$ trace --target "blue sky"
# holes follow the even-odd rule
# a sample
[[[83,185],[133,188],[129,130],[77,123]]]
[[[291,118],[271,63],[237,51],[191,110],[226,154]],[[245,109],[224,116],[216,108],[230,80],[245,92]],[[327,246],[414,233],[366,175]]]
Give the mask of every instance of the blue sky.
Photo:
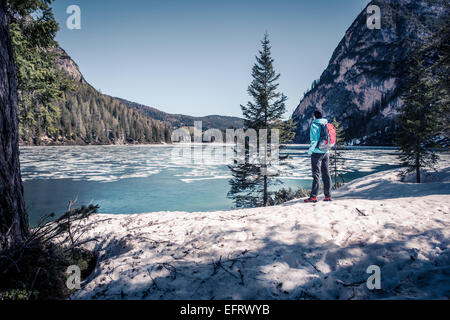
[[[249,99],[246,91],[251,79],[250,72],[265,31],[269,32],[276,71],[281,72],[280,90],[288,96],[286,119],[292,114],[304,92],[326,67],[335,48],[353,21],[367,4],[369,0],[212,0],[57,0],[53,5],[56,18],[60,24],[57,40],[79,66],[87,81],[104,93],[158,108],[166,112],[200,116],[213,114],[241,116],[240,104],[245,104]],[[81,7],[81,30],[69,30],[66,26],[67,15],[66,8],[74,4]]]

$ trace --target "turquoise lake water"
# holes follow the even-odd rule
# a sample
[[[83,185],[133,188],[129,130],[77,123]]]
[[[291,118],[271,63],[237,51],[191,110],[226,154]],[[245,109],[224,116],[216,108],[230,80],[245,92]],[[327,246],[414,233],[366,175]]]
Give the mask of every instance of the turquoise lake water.
[[[224,155],[232,147],[210,144],[201,146],[195,146],[197,158],[186,157],[186,146],[165,145],[45,147],[21,147],[21,166],[24,183],[25,198],[31,224],[35,225],[41,216],[54,211],[57,215],[64,213],[69,200],[78,199],[78,205],[91,203],[100,204],[100,213],[141,213],[163,211],[211,211],[233,209],[232,201],[226,197],[229,187],[230,172],[227,166],[229,160]],[[345,151],[346,167],[344,178],[348,181],[379,171],[391,169],[398,165],[395,150],[391,148],[375,148],[353,147]],[[311,185],[310,159],[307,153],[307,146],[295,145],[287,148],[291,168],[284,169],[281,176],[284,186],[295,188],[301,186],[309,189]],[[198,161],[198,154],[202,154],[202,159]]]

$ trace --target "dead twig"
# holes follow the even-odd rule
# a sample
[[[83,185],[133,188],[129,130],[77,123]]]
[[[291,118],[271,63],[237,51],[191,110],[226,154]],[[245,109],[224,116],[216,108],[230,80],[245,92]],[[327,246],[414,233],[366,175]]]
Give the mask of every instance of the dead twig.
[[[34,286],[38,276],[41,269],[40,266],[37,270],[37,271],[34,277],[33,281],[31,285],[30,291],[28,297],[29,300],[30,298],[34,288]]]
[[[157,290],[161,290],[157,284],[156,280],[153,278],[149,269],[147,269],[147,271],[151,280],[152,280],[152,286],[154,286]]]
[[[316,267],[312,262],[310,262],[307,258],[303,257],[305,261],[311,265],[318,273],[323,274],[321,270]]]
[[[359,216],[368,216],[368,215],[359,209],[358,208],[354,208],[357,210]]]
[[[163,263],[159,264],[161,265],[167,270],[170,272],[172,280],[175,280],[177,276],[177,269],[175,267],[168,263]]]
[[[218,268],[224,269],[223,270],[233,277],[239,280],[239,277],[232,273],[224,267],[221,260],[222,258],[222,256],[220,256],[219,261],[214,263],[215,267],[215,271],[217,271]]]

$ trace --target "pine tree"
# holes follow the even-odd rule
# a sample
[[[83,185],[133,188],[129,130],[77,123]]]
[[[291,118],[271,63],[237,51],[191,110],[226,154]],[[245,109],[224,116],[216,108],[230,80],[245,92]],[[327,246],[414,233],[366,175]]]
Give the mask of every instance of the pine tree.
[[[63,99],[64,92],[72,88],[70,81],[62,76],[61,72],[56,69],[55,60],[57,56],[53,49],[57,44],[54,38],[58,29],[58,25],[49,6],[51,1],[43,0],[24,1],[10,0],[11,11],[15,10],[15,14],[10,16],[10,29],[14,54],[19,93],[18,97],[21,140],[30,142],[33,138],[39,140],[39,137],[34,137],[34,132],[50,135],[57,135],[60,112],[57,101]]]
[[[332,175],[334,178],[334,188],[337,189],[344,181],[341,173],[344,168],[345,162],[345,158],[343,157],[343,153],[345,146],[344,131],[339,122],[334,118],[332,123],[336,130],[336,144],[334,150],[330,152],[330,166],[332,171]],[[342,182],[340,184],[338,178],[340,178]]]
[[[274,60],[271,57],[271,48],[267,32],[262,43],[262,50],[256,58],[257,61],[253,67],[252,72],[253,80],[248,89],[248,94],[253,98],[253,102],[248,102],[246,106],[241,105],[244,118],[244,124],[247,128],[251,128],[257,130],[262,129],[266,129],[270,127],[271,122],[281,119],[286,110],[285,103],[287,98],[284,94],[277,92],[279,84],[277,82],[280,77],[275,71],[273,67]]]
[[[261,182],[261,167],[253,165],[248,162],[241,164],[235,164],[234,166],[230,166],[233,178],[229,182],[231,187],[227,197],[233,199],[234,203],[237,208],[253,207],[264,206],[264,202],[261,201],[261,195],[264,191],[264,187]]]
[[[289,119],[288,121],[283,121],[278,119],[274,121],[274,127],[278,129],[280,134],[280,143],[284,144],[291,143],[294,139],[296,134],[295,131],[296,127],[296,123],[294,123],[293,119]],[[279,147],[282,148],[282,146]]]
[[[259,144],[259,129],[266,129],[268,134],[267,142],[271,141],[270,133],[272,129],[278,129],[282,131],[281,136],[286,140],[293,136],[286,131],[292,130],[293,125],[292,121],[284,124],[281,119],[286,110],[285,103],[288,98],[277,90],[279,85],[277,82],[280,77],[275,71],[273,65],[274,60],[271,56],[271,49],[268,34],[266,33],[262,42],[262,49],[256,58],[256,62],[252,69],[252,74],[253,80],[248,88],[248,93],[252,100],[245,105],[241,105],[244,119],[244,125],[246,130],[253,129],[258,133],[258,142],[257,149],[260,155],[263,151],[265,156],[261,162],[255,163],[252,161],[252,157],[249,153],[250,146],[248,142],[245,143],[245,161],[241,163],[236,162],[229,166],[233,177],[230,181],[231,188],[227,196],[235,202],[236,207],[268,206],[271,202],[269,188],[270,184],[277,183],[276,177],[277,173],[270,169],[271,149],[266,145]]]
[[[447,14],[442,17],[441,21],[441,25],[438,32],[432,37],[430,44],[423,49],[426,59],[435,61],[427,70],[427,80],[432,97],[434,98],[433,105],[439,116],[436,120],[438,123],[439,129],[439,133],[449,139],[450,139],[450,61],[450,4],[446,1],[446,10]]]
[[[448,150],[448,146],[442,146],[438,141],[438,136],[443,136],[450,140],[450,81],[448,75],[450,71],[450,17],[450,6],[449,2],[444,2],[446,12],[440,19],[436,20],[436,31],[425,43],[421,43],[412,58],[405,87],[403,98],[405,102],[402,112],[397,121],[397,144],[401,150],[400,159],[405,169],[402,173],[403,178],[408,173],[415,172],[417,184],[421,182],[421,171],[425,168],[435,169],[439,159],[437,151]]]
[[[439,128],[438,121],[439,115],[433,103],[432,91],[430,87],[430,83],[426,81],[426,71],[423,58],[421,50],[412,57],[408,77],[405,81],[405,89],[402,97],[405,103],[397,120],[397,126],[398,126],[396,143],[400,150],[400,159],[403,167],[405,167],[401,174],[403,177],[410,173],[415,172],[417,184],[421,182],[421,171],[425,168],[435,168],[439,158],[434,148],[438,147],[434,141],[434,139],[439,132]]]

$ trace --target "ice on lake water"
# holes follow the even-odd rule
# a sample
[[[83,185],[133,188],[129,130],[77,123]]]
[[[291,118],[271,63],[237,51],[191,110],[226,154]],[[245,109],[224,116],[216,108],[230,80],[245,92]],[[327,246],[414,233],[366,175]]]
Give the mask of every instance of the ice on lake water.
[[[79,205],[91,202],[100,205],[100,213],[140,213],[160,211],[210,211],[231,209],[233,205],[231,200],[226,197],[229,187],[230,172],[227,166],[231,162],[228,156],[232,150],[231,146],[210,144],[189,146],[171,145],[86,146],[21,147],[21,165],[26,201],[31,223],[35,224],[40,216],[52,212],[59,214],[63,213],[69,200],[77,198]],[[375,172],[395,168],[398,164],[395,150],[390,148],[359,148],[355,147],[345,151],[346,162],[345,179],[350,180]],[[310,188],[311,180],[310,159],[307,153],[307,145],[288,146],[290,168],[284,170],[281,176],[284,186],[295,188],[299,186]]]

